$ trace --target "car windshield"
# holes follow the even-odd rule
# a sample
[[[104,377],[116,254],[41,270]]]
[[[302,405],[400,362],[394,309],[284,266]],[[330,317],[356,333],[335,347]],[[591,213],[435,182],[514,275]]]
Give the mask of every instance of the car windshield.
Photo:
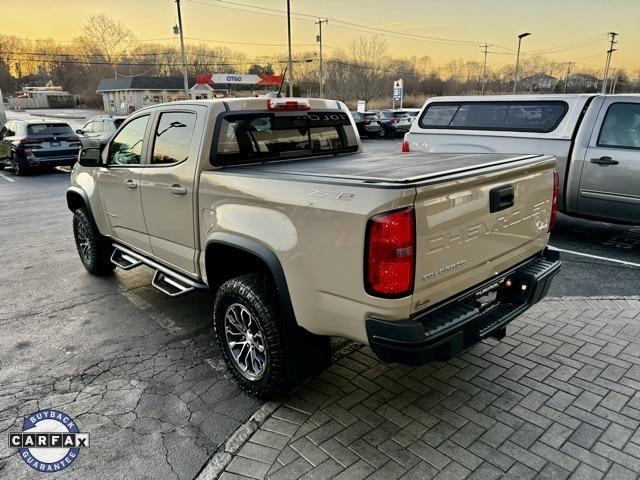
[[[57,135],[62,135],[73,134],[73,130],[71,128],[68,124],[60,123],[44,123],[40,124],[28,124],[27,131],[28,135],[38,136]]]
[[[121,127],[120,126],[124,121],[124,119],[115,119],[114,122],[115,127],[117,128]]]
[[[375,114],[365,114],[365,118],[369,120],[378,120],[378,116]]]
[[[394,119],[395,118],[407,118],[410,116],[406,113],[408,112],[393,112]]]
[[[343,153],[357,151],[358,141],[347,114],[343,112],[310,112],[293,114],[256,113],[252,114],[232,114],[224,116],[219,123],[220,134],[212,158],[213,165],[226,165],[286,158],[297,158],[309,156]]]

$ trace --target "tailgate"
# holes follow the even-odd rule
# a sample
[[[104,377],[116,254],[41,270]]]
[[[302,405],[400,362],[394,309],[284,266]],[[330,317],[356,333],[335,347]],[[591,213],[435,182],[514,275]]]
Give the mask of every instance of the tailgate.
[[[493,170],[479,169],[478,174],[418,187],[415,201],[416,223],[416,274],[412,310],[414,312],[430,307],[495,276],[541,251],[548,241],[548,225],[550,217],[553,192],[553,169],[556,161],[553,157],[539,156],[524,165],[505,165],[503,169]]]

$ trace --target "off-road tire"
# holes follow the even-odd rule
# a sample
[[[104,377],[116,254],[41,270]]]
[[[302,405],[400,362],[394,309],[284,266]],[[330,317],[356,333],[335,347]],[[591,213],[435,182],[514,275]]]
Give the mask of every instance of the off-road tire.
[[[272,398],[284,395],[290,388],[288,380],[281,329],[279,325],[276,291],[270,278],[263,274],[252,273],[239,276],[227,281],[219,288],[215,300],[213,317],[216,340],[223,355],[229,370],[240,387],[252,395],[264,398]],[[240,367],[236,364],[228,342],[225,330],[225,317],[229,308],[238,304],[247,309],[257,323],[262,334],[266,353],[264,372],[259,379],[250,380],[240,371]]]
[[[74,211],[73,222],[73,227],[74,237],[79,256],[84,266],[89,273],[96,275],[106,275],[112,273],[115,267],[110,258],[113,252],[113,248],[106,237],[102,236],[99,231],[93,220],[82,207]]]

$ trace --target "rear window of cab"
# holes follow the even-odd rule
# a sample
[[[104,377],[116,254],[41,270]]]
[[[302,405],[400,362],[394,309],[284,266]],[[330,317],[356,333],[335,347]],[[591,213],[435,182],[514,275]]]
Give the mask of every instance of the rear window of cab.
[[[419,121],[419,127],[427,129],[449,129],[530,132],[547,133],[553,131],[560,123],[568,111],[568,103],[561,101],[521,101],[475,102],[440,102],[431,103],[422,115]]]

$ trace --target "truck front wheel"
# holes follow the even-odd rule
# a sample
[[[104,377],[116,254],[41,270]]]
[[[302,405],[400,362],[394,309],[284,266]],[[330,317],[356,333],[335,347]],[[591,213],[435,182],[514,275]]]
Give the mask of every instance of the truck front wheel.
[[[109,243],[108,239],[101,235],[93,221],[84,209],[80,208],[74,211],[73,224],[73,229],[75,241],[80,258],[87,271],[96,275],[105,275],[112,272],[116,266],[109,260],[114,249]]]
[[[216,338],[228,367],[237,383],[245,390],[251,394],[263,397],[271,397],[281,395],[287,392],[288,386],[284,352],[281,337],[281,332],[278,326],[275,289],[267,276],[260,274],[247,274],[232,279],[224,283],[217,292],[214,308],[214,323]]]

